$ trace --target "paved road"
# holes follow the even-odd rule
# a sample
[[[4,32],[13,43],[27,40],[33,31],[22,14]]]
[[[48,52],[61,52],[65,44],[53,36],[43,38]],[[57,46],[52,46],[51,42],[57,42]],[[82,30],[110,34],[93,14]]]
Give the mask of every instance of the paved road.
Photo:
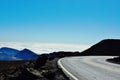
[[[84,57],[77,57],[63,58],[58,61],[58,65],[62,68],[66,75],[70,77],[71,80],[120,80],[120,65],[111,63],[104,61],[108,58],[112,58],[109,56],[88,56]]]

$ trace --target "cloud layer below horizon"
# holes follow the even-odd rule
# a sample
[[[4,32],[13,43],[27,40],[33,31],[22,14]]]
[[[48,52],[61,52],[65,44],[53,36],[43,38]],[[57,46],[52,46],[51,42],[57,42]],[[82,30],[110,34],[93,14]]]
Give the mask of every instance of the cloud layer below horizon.
[[[73,51],[71,52],[78,51],[80,52],[90,47],[89,45],[84,45],[70,44],[65,44],[51,43],[29,43],[15,42],[0,42],[0,47],[8,47],[16,49],[21,50],[25,48],[29,49],[37,53],[37,54],[48,53],[60,51]]]

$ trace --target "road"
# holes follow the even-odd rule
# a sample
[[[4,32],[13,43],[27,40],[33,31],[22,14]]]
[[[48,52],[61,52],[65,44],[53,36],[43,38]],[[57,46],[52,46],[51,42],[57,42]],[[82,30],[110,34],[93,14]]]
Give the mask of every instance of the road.
[[[71,80],[120,80],[120,65],[107,62],[106,63],[106,59],[111,58],[110,56],[86,56],[82,57],[73,57],[63,58],[58,61],[58,64],[62,69],[67,76],[70,77]]]

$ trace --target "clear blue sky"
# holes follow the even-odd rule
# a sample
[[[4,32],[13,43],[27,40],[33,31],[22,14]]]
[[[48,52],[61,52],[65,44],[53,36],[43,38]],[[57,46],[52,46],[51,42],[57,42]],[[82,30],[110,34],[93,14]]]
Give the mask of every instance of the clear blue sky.
[[[38,42],[57,43],[63,43],[82,44],[88,44],[95,43],[103,39],[110,38],[120,38],[120,0],[0,0],[0,41],[21,41]]]

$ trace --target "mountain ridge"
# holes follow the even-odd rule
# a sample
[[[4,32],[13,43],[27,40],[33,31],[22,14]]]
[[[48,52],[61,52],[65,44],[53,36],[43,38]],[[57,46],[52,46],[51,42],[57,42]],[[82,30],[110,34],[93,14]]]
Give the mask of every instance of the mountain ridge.
[[[104,55],[108,56],[106,55],[111,56],[120,56],[120,39],[107,39],[103,40],[92,46],[86,50],[80,53],[83,55]]]
[[[33,52],[28,49],[24,49],[20,51],[19,50],[7,47],[3,47],[1,48],[0,49],[0,60],[35,60],[39,57],[38,56],[37,54]],[[24,56],[26,57],[22,57],[22,55]]]
[[[38,56],[38,55],[31,51],[25,48],[25,49],[22,50],[17,54],[14,56],[16,57],[24,59],[31,60],[31,59],[34,60],[39,57]]]

